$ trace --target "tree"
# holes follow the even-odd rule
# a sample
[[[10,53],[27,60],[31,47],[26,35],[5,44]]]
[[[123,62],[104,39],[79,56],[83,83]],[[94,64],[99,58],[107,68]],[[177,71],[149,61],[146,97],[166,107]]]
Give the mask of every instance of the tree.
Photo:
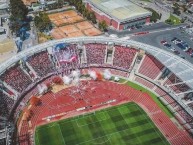
[[[90,12],[90,19],[92,22],[92,23],[96,24],[96,17],[94,12]]]
[[[181,13],[182,12],[180,12],[178,7],[173,7],[173,13],[179,16]]]
[[[69,0],[69,2],[68,0],[69,4],[75,6],[78,11],[85,17],[89,20],[91,20],[95,25],[96,23],[96,17],[94,13],[95,12],[90,12],[85,6],[82,1],[83,0],[79,0],[78,2],[75,0]]]
[[[83,13],[84,12],[86,8],[85,8],[84,4],[78,3],[77,6],[77,10],[81,13]]]
[[[95,24],[96,22],[96,17],[94,13],[94,12],[89,11],[87,17],[87,19],[91,21]]]
[[[10,14],[11,12],[10,19],[10,28],[12,33],[17,33],[22,26],[26,19],[26,17],[28,13],[28,9],[24,4],[22,0],[10,0]]]
[[[49,18],[47,13],[44,13],[40,12],[39,15],[35,16],[34,21],[36,28],[41,32],[46,31],[44,30],[49,30],[51,26],[51,22]]]
[[[64,0],[58,0],[58,4],[61,6],[63,6],[64,2]]]
[[[173,25],[173,23],[171,19],[167,19],[165,22],[168,24]]]
[[[91,21],[95,24],[96,24],[96,17],[94,12],[90,12]]]
[[[183,11],[184,12],[186,12],[188,10],[186,5],[182,5]]]
[[[89,14],[89,11],[86,9],[85,9],[82,14],[83,14],[83,16],[87,18]]]
[[[101,31],[106,31],[108,26],[106,22],[107,21],[102,20],[104,21],[99,22],[98,26],[99,24],[99,29],[103,30]]]
[[[145,8],[148,10],[152,12],[152,16],[150,17],[150,21],[153,22],[157,22],[158,19],[160,19],[160,15],[154,10],[150,8]]]

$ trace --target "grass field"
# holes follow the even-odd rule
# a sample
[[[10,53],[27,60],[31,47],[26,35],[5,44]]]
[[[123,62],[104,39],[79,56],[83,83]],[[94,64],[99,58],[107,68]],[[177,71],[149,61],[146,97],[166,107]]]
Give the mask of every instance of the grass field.
[[[128,103],[126,104],[109,108],[100,111],[63,120],[41,126],[37,127],[35,134],[35,139],[36,145],[94,145],[98,144],[103,145],[166,145],[170,144],[167,141],[158,129],[143,110],[135,103]]]
[[[170,13],[170,17],[166,20],[166,23],[170,24],[175,25],[181,24],[181,20],[175,16],[171,14]]]
[[[171,118],[175,116],[161,103],[161,102],[155,94],[139,85],[133,82],[129,81],[126,83],[126,84],[131,87],[137,90],[142,90],[140,91],[148,93],[151,97],[157,104],[162,110],[163,111]]]

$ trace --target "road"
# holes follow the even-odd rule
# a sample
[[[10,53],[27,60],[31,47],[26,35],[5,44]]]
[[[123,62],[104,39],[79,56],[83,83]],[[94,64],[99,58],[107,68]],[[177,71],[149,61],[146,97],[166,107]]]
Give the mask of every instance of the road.
[[[28,32],[26,32],[30,34],[29,38],[23,41],[22,50],[26,49],[30,47],[38,44],[38,42],[37,38],[38,38],[36,29],[33,20],[30,25],[31,26],[31,30]]]
[[[189,39],[190,36],[188,34],[182,33],[183,32],[179,29],[171,29],[167,30],[166,28],[166,30],[154,32],[150,33],[145,35],[135,36],[130,37],[130,39],[137,41],[154,46],[158,47],[167,51],[171,51],[164,46],[160,43],[163,40],[165,40],[170,44],[177,50],[181,53],[181,55],[185,57],[185,59],[192,63],[193,63],[193,58],[192,58],[178,47],[174,44],[171,41],[172,38],[176,37],[188,43],[188,44],[192,49],[193,47],[193,41]]]
[[[129,0],[141,7],[146,8],[150,8],[154,10],[160,14],[161,12],[162,16],[160,21],[159,19],[158,22],[166,22],[164,21],[168,19],[170,15],[170,11],[168,11],[165,7],[161,6],[161,7],[156,4],[155,1],[150,2],[146,1],[136,0]],[[162,3],[160,0],[158,1]]]
[[[124,37],[129,35],[132,34],[139,32],[152,31],[159,30],[157,31],[165,29],[178,28],[178,27],[186,25],[187,24],[183,24],[176,26],[169,25],[162,22],[159,23],[157,23],[147,26],[148,25],[144,25],[142,28],[138,29],[135,29],[130,31],[128,30],[118,31],[110,29],[108,29],[108,33],[109,35],[111,34],[115,34],[119,37]]]

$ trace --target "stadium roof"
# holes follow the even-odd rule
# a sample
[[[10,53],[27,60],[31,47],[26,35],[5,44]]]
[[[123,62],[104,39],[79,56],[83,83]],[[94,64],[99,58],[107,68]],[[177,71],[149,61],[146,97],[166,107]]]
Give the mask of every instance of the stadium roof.
[[[150,16],[152,13],[145,9],[140,7],[133,3],[127,0],[86,0],[89,2],[93,5],[98,9],[105,13],[113,18],[122,22],[124,21],[136,19],[140,17],[143,17]]]

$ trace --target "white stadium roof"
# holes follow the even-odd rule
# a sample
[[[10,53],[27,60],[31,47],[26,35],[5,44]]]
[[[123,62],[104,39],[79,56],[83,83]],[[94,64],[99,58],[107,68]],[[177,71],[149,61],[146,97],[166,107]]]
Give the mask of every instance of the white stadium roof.
[[[127,0],[86,0],[93,5],[98,9],[115,19],[121,21],[121,22],[136,19],[142,17],[146,17],[151,15],[152,13],[149,11],[141,7],[140,7],[133,3]]]

